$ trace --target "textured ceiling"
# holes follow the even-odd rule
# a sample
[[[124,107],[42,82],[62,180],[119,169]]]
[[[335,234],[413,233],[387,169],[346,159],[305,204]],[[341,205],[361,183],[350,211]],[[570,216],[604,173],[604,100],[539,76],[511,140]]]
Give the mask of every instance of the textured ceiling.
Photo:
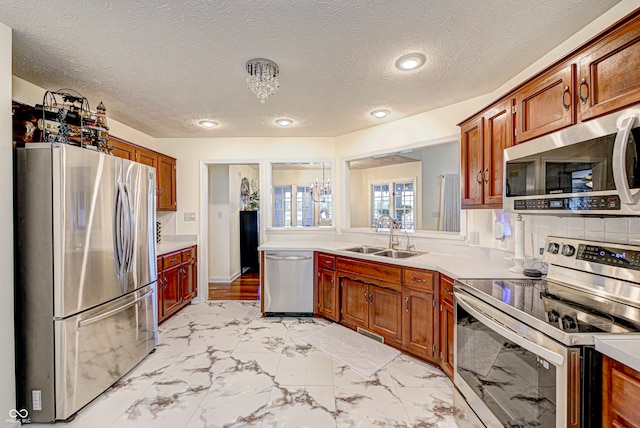
[[[421,112],[490,92],[617,3],[619,0],[403,0],[391,1],[315,0],[188,0],[184,1],[58,0],[0,0],[0,22],[13,28],[13,74],[46,89],[72,88],[87,97],[92,107],[104,100],[108,116],[155,137],[283,136],[336,136]],[[280,64],[281,89],[263,105],[246,87],[245,61],[255,57],[266,57]],[[421,69],[403,73],[393,68],[396,58],[410,52],[422,52],[428,61]],[[283,130],[272,123],[279,116],[295,119],[295,125]],[[205,117],[221,123],[219,127],[208,131],[195,124]],[[375,108],[388,108],[392,114],[381,121],[368,115]]]

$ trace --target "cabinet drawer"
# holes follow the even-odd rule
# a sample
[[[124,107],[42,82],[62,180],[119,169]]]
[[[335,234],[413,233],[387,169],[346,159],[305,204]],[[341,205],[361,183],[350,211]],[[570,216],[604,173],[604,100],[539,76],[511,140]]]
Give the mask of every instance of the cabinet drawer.
[[[318,257],[318,267],[324,269],[335,270],[335,256],[332,256],[324,254],[319,254]]]
[[[433,290],[434,281],[436,273],[432,271],[411,269],[403,269],[403,284],[408,287],[416,289],[431,291]]]
[[[182,253],[182,262],[190,261],[191,260],[195,259],[195,247],[192,247],[181,251],[183,252]]]
[[[181,263],[182,259],[181,258],[181,253],[179,252],[175,252],[162,256],[163,262],[163,269],[167,269],[167,268],[175,266]]]
[[[453,305],[453,298],[454,280],[446,276],[441,274],[440,277],[440,298],[444,301],[448,302]]]
[[[338,270],[346,272],[350,272],[393,283],[400,285],[402,281],[402,268],[379,263],[367,262],[346,258],[339,257],[336,261],[336,265]]]

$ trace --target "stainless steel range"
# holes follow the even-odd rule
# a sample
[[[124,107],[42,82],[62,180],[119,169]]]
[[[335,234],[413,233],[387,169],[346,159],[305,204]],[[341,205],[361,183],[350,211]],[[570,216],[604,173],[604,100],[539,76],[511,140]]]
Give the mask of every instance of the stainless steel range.
[[[543,258],[548,263],[549,269],[546,279],[462,279],[456,281],[455,375],[453,381],[486,426],[600,427],[601,391],[601,355],[594,350],[595,336],[640,333],[640,247],[555,237],[549,237]]]

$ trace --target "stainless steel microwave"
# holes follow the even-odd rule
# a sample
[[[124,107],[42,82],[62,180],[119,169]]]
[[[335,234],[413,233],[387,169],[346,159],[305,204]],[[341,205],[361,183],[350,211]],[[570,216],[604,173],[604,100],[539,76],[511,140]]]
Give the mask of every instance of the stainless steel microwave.
[[[640,216],[640,105],[569,127],[554,133],[509,148],[504,151],[504,210],[525,214],[617,216]]]

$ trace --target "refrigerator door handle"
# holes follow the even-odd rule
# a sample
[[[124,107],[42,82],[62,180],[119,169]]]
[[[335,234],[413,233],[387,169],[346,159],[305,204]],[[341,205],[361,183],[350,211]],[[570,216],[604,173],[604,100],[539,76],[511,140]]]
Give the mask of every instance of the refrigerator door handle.
[[[123,272],[124,257],[123,250],[123,234],[122,230],[123,222],[123,188],[121,183],[118,183],[117,186],[114,219],[114,234],[116,258],[116,267],[119,277]]]
[[[127,309],[148,298],[153,294],[153,289],[142,296],[122,306],[87,319],[78,321],[77,325],[79,329],[80,328],[110,317],[117,313],[121,312]]]
[[[123,208],[124,230],[122,231],[123,243],[123,273],[128,272],[130,268],[129,263],[130,265],[132,246],[132,228],[131,222],[132,218],[131,211],[130,195],[127,187],[125,183],[121,184],[123,196],[122,200],[123,202]]]
[[[133,257],[134,249],[135,222],[135,218],[133,210],[133,205],[131,199],[131,192],[127,184],[124,184],[124,188],[126,197],[127,207],[126,215],[128,219],[128,227],[126,231],[127,239],[126,255],[125,259],[126,267],[125,271],[128,272],[131,270],[131,265]]]

